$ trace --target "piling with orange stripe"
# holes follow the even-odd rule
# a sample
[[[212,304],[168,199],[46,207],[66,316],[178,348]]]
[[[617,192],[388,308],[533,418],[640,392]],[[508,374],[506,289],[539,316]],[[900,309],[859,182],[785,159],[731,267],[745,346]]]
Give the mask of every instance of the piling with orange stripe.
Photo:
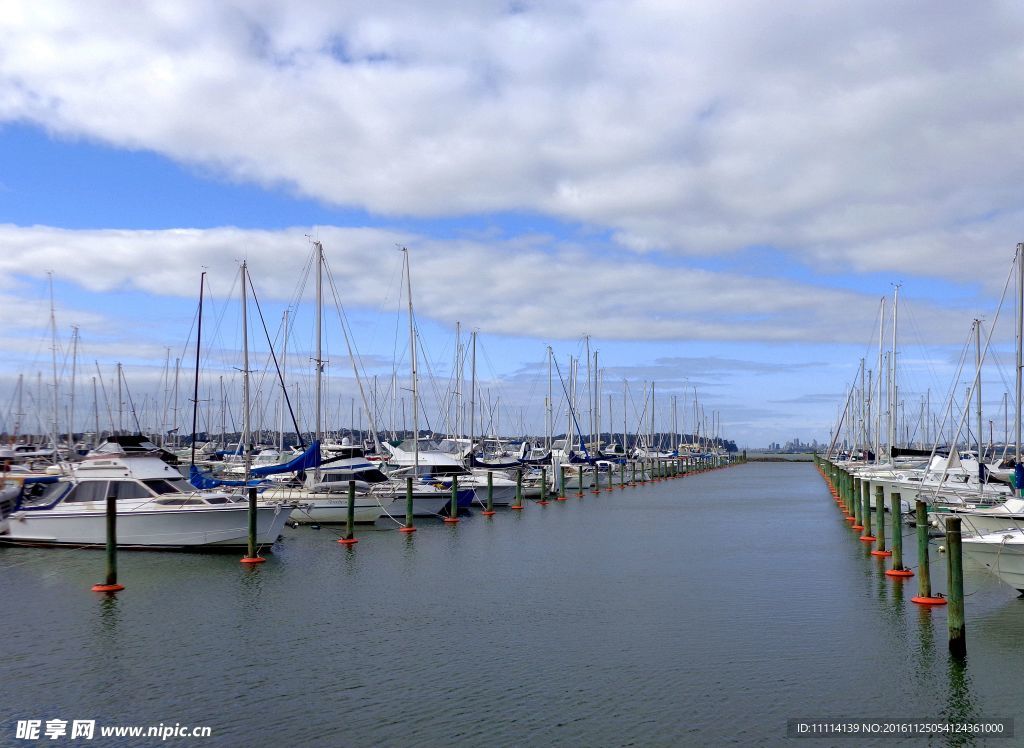
[[[111,490],[106,498],[106,568],[105,583],[92,585],[91,591],[111,593],[123,590],[124,586],[117,582],[117,534],[116,529],[117,519],[116,496]]]
[[[412,533],[416,531],[413,521],[414,512],[413,505],[413,478],[407,475],[406,482],[406,523],[404,527],[399,528],[399,532],[406,533]]]
[[[892,522],[892,548],[893,568],[885,572],[887,576],[898,579],[913,576],[913,571],[904,568],[902,557],[902,547],[901,498],[899,492],[891,492],[890,499]]]
[[[944,597],[933,597],[930,582],[930,572],[928,538],[927,511],[925,502],[918,499],[916,503],[916,511],[918,562],[918,572],[919,594],[911,599],[913,603],[930,606],[948,604]]]
[[[458,475],[452,475],[451,499],[450,502],[449,516],[444,518],[444,523],[449,524],[456,524],[459,522],[458,513]]]
[[[892,552],[886,549],[885,527],[884,514],[884,487],[878,484],[875,488],[875,507],[877,531],[876,535],[877,539],[877,545],[875,549],[871,551],[871,554],[877,557],[887,557],[892,555]]]
[[[346,528],[346,536],[336,542],[348,546],[354,545],[359,542],[354,535],[354,514],[355,492],[356,487],[355,480],[349,480]]]

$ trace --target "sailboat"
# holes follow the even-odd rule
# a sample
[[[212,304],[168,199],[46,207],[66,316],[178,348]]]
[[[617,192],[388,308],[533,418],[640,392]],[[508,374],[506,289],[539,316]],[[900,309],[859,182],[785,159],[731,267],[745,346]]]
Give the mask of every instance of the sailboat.
[[[1016,410],[1014,426],[1016,438],[1014,487],[1015,498],[1007,500],[1001,512],[994,508],[988,511],[958,512],[967,526],[976,529],[978,534],[962,537],[962,550],[969,558],[993,571],[1002,581],[1024,594],[1024,502],[1015,497],[1021,493],[1024,482],[1024,469],[1021,464],[1021,423],[1024,365],[1024,243],[1018,243],[1016,249],[1017,290],[1016,349]],[[991,524],[1004,524],[1003,528],[990,532]]]

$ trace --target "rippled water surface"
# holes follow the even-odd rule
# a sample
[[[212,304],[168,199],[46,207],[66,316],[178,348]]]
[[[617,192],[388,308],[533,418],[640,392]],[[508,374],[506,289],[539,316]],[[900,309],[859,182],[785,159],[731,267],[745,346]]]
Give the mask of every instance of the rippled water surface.
[[[810,464],[751,464],[675,480],[483,517],[478,514],[453,527],[424,521],[412,537],[385,530],[356,530],[361,542],[350,550],[338,545],[336,529],[289,528],[266,565],[245,569],[234,555],[123,552],[119,558],[124,592],[110,599],[89,591],[105,572],[102,552],[0,548],[4,677],[0,744],[28,744],[14,739],[16,719],[96,719],[99,724],[209,724],[214,734],[204,745],[568,745],[572,746],[774,744],[786,741],[786,718],[972,718],[1017,716],[1024,659],[1024,601],[986,572],[967,566],[967,666],[950,664],[944,610],[920,610],[910,603],[917,581],[894,583],[843,522],[820,477]],[[933,588],[945,590],[944,563],[934,555]],[[915,550],[910,534],[903,545],[909,559]],[[167,745],[199,744],[197,740],[171,739]]]

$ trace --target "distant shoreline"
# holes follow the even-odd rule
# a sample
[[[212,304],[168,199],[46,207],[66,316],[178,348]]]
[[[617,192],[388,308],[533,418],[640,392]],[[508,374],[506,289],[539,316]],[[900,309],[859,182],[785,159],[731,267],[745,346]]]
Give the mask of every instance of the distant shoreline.
[[[747,450],[747,462],[813,462],[813,453],[780,453],[751,451]]]

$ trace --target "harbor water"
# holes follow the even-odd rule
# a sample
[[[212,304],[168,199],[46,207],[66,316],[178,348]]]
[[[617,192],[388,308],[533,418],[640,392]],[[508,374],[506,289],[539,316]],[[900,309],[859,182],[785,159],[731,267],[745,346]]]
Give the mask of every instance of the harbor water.
[[[209,725],[212,737],[167,739],[166,745],[510,746],[515,745],[617,746],[772,745],[787,741],[787,719],[869,719],[974,720],[1015,717],[1020,707],[1019,675],[1024,668],[1024,601],[992,575],[966,565],[967,660],[961,665],[947,655],[945,611],[914,607],[917,579],[894,582],[844,521],[812,464],[749,464],[540,506],[484,517],[478,512],[454,526],[424,520],[415,534],[357,527],[357,546],[337,545],[343,527],[288,528],[265,564],[249,569],[238,563],[238,555],[126,552],[119,554],[119,576],[126,589],[113,598],[89,591],[105,571],[102,551],[0,548],[4,677],[0,745],[28,745],[14,736],[18,720],[95,720],[98,725]],[[945,562],[933,545],[933,590],[945,590]],[[158,745],[158,738],[95,738],[96,745]],[[972,744],[972,737],[903,739],[906,744]],[[915,566],[912,530],[903,541],[907,566]],[[856,744],[892,744],[892,738],[877,736]],[[88,742],[42,739],[49,746]]]

